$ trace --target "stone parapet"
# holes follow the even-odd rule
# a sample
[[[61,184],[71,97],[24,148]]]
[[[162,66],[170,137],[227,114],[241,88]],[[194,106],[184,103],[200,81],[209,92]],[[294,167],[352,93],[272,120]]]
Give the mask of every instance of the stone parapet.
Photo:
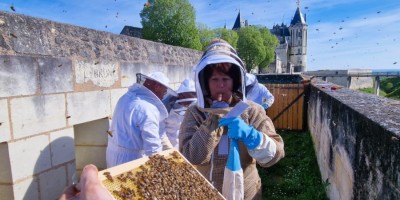
[[[104,32],[7,12],[0,12],[0,153],[2,160],[0,164],[0,199],[56,199],[67,185],[72,183],[74,173],[79,178],[79,172],[85,164],[96,163],[100,169],[105,168],[105,152],[108,136],[107,132],[114,108],[120,96],[127,91],[128,87],[136,82],[136,73],[147,74],[156,71],[164,72],[169,78],[173,89],[177,89],[181,81],[188,77],[192,78],[192,68],[198,61],[202,52],[126,36]]]
[[[308,124],[313,140],[321,173],[323,180],[329,180],[328,193],[330,199],[400,199],[400,161],[400,112],[399,101],[351,90],[337,85],[319,81],[314,81],[311,86],[310,95],[308,106]]]

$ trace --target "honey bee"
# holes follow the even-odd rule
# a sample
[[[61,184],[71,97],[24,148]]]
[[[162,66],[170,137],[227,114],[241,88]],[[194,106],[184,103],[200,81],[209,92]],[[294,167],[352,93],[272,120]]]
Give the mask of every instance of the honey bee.
[[[10,36],[14,37],[12,38],[17,38],[17,36],[15,34],[11,33],[10,32]]]
[[[113,137],[112,132],[113,131],[108,130],[106,131],[110,137]]]
[[[108,180],[112,182],[114,182],[114,181],[113,177],[109,174],[105,175]]]

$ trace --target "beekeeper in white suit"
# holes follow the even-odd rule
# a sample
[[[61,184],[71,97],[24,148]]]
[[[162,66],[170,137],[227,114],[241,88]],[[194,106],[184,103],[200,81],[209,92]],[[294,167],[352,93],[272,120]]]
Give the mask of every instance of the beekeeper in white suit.
[[[137,83],[133,84],[123,96],[119,100],[115,108],[110,128],[110,135],[108,138],[108,144],[106,154],[107,167],[111,167],[146,156],[161,152],[161,151],[172,147],[160,126],[162,122],[168,115],[167,109],[171,106],[178,95],[169,87],[169,79],[161,72],[153,72],[147,76],[142,74],[137,74]]]
[[[274,102],[274,97],[267,88],[263,85],[259,83],[255,75],[254,74],[246,73],[246,98],[255,102],[261,105],[265,109],[269,109],[267,108],[271,107]]]
[[[261,181],[257,170],[256,163],[263,167],[270,167],[284,157],[284,145],[281,136],[276,133],[273,123],[261,106],[251,101],[247,101],[244,95],[245,89],[245,66],[237,54],[235,49],[225,41],[217,38],[210,43],[196,67],[195,82],[197,97],[197,104],[189,107],[186,112],[180,128],[179,140],[181,145],[179,150],[191,164],[195,165],[199,172],[222,193],[224,180],[224,173],[226,165],[230,164],[228,158],[230,139],[237,140],[239,145],[240,163],[243,170],[244,194],[244,200],[262,199]],[[241,101],[245,102],[250,105],[238,118],[220,118]]]
[[[170,112],[168,117],[165,121],[165,127],[166,133],[171,143],[174,148],[179,149],[179,129],[181,125],[184,115],[188,107],[194,104],[197,100],[196,95],[195,85],[193,80],[186,78],[181,84],[177,91],[178,97]]]

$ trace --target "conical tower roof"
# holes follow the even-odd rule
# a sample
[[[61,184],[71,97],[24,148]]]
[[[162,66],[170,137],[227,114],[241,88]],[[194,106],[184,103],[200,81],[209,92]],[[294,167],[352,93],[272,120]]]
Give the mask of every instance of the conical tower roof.
[[[296,10],[295,14],[292,20],[291,19],[291,23],[290,25],[292,26],[298,23],[302,24],[306,24],[306,22],[300,10],[299,5]]]
[[[242,18],[241,19],[240,11],[240,9],[234,24],[232,30],[237,30],[243,27],[244,27],[245,24]]]

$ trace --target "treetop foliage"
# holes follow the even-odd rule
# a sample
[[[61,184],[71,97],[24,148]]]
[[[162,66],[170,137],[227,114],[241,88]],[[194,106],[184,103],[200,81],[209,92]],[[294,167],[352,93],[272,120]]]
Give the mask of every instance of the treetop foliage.
[[[215,38],[219,38],[223,39],[237,49],[239,55],[245,63],[248,72],[257,67],[260,69],[265,68],[273,61],[275,55],[275,47],[279,44],[276,36],[272,35],[267,28],[260,26],[251,26],[242,28],[237,31],[224,28],[211,29],[204,24],[195,24],[195,10],[188,0],[148,0],[140,14],[142,26],[142,35],[143,39],[150,40],[167,44],[200,50],[204,50],[209,43]]]
[[[149,0],[141,12],[142,33],[143,38],[146,39],[172,45],[201,50],[201,44],[200,44],[198,32],[195,25],[195,13],[194,9],[188,0]]]

